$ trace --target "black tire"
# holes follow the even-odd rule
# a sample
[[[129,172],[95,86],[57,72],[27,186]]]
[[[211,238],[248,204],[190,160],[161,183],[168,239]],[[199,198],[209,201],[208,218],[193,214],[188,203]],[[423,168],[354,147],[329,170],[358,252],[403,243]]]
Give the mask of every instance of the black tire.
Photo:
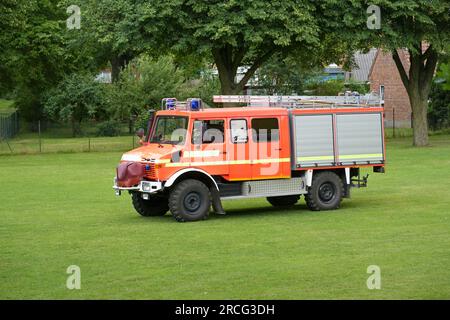
[[[315,173],[313,177],[312,184],[308,192],[305,196],[306,203],[309,209],[314,211],[329,210],[333,210],[339,208],[342,198],[344,192],[343,181],[336,173],[328,171],[323,172]]]
[[[208,217],[211,204],[211,199],[210,192],[207,186],[200,181],[192,179],[188,179],[179,183],[171,190],[169,198],[169,207],[172,214],[175,219],[180,222],[191,221],[196,221],[205,219]]]
[[[142,216],[148,217],[149,216],[162,216],[166,214],[169,209],[168,203],[168,199],[162,197],[150,196],[148,200],[144,200],[141,193],[132,193],[132,203],[136,211]]]
[[[288,207],[292,206],[296,204],[300,198],[300,195],[290,195],[286,196],[282,196],[268,197],[266,198],[267,200],[272,206],[277,207]]]

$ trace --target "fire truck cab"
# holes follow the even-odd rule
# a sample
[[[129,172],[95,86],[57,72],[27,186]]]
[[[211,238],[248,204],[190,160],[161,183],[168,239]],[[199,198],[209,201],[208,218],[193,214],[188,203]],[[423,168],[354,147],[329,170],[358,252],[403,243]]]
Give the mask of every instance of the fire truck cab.
[[[170,211],[175,219],[180,222],[201,220],[208,217],[211,205],[216,213],[224,215],[221,200],[265,197],[272,206],[293,206],[304,195],[308,208],[315,211],[338,209],[343,198],[350,197],[350,188],[366,186],[368,177],[360,177],[360,167],[373,167],[373,172],[384,172],[385,156],[383,117],[383,108],[378,105],[345,102],[339,103],[301,97],[214,96],[214,101],[221,103],[246,103],[245,107],[217,108],[203,108],[201,99],[189,99],[182,103],[173,98],[163,99],[161,111],[151,112],[146,137],[140,141],[142,146],[124,154],[117,169],[113,187],[119,196],[125,190],[131,194],[133,206],[141,216],[156,216],[163,215]]]

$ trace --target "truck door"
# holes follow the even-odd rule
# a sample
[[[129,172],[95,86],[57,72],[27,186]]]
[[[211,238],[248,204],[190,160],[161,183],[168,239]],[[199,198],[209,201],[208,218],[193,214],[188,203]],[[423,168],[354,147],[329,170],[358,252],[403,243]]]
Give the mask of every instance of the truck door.
[[[227,120],[229,136],[226,138],[227,148],[227,157],[229,169],[229,174],[228,179],[231,181],[238,181],[251,180],[252,171],[251,170],[251,162],[249,156],[249,139],[248,118],[232,118]]]
[[[192,146],[191,151],[186,155],[190,157],[191,166],[196,167],[200,167],[211,175],[224,175],[228,174],[228,168],[226,164],[226,160],[225,143],[224,139],[225,135],[225,121],[222,119],[196,119],[193,123],[192,140],[191,142]]]
[[[269,116],[267,117],[257,117],[251,118],[251,128],[250,157],[252,161],[252,180],[286,178],[290,178],[290,154],[289,131],[288,116]]]

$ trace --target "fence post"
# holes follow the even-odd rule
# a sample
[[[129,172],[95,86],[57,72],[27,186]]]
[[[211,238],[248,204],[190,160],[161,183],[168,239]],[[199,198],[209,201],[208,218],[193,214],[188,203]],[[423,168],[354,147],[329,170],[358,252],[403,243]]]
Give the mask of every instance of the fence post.
[[[41,123],[39,119],[38,122],[38,129],[39,145],[39,151],[41,154],[42,150],[41,135]]]
[[[88,152],[92,151],[91,150],[91,139],[92,138],[88,137]]]
[[[393,108],[393,138],[394,138],[396,137],[395,132],[395,108]]]

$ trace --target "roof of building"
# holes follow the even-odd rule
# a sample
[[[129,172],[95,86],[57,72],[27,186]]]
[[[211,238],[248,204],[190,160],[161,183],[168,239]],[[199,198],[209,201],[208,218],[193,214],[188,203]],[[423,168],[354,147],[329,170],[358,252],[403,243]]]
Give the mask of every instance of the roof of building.
[[[351,72],[351,79],[357,81],[365,82],[369,81],[369,77],[372,66],[375,60],[376,55],[379,50],[374,48],[369,50],[369,52],[365,53],[360,52],[356,52],[354,56],[354,60],[356,65]]]

